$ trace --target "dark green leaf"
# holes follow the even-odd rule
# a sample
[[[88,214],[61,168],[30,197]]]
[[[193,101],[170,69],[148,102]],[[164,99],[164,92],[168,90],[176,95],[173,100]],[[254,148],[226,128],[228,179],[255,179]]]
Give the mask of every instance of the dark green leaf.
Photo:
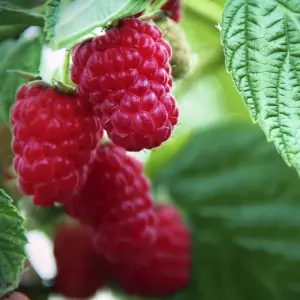
[[[51,42],[55,50],[64,47],[71,47],[79,39],[93,30],[98,27],[105,27],[113,21],[120,18],[124,18],[126,16],[130,16],[145,9],[150,6],[151,0],[122,0],[106,1],[92,0],[88,1],[84,0],[75,0],[69,5],[62,9],[55,29],[55,34]]]
[[[232,74],[235,83],[249,109],[254,122],[258,122],[266,134],[269,140],[274,142],[277,149],[288,164],[293,166],[300,172],[300,144],[298,134],[300,123],[299,105],[300,85],[300,2],[296,0],[270,0],[266,1],[254,0],[229,0],[224,11],[221,37],[225,52],[227,68]]]
[[[1,42],[7,39],[14,39],[19,38],[19,37],[24,31],[28,26],[29,25],[3,25],[1,26],[0,27],[0,42]]]
[[[0,189],[0,297],[1,297],[18,286],[20,272],[23,265],[24,260],[26,256],[24,248],[27,242],[23,225],[24,221],[15,208],[12,203],[12,200]]]
[[[30,9],[37,6],[43,5],[46,0],[0,0],[0,5],[8,7],[17,8],[25,8]]]
[[[300,188],[298,174],[282,161],[272,144],[268,143],[263,134],[256,126],[243,123],[228,123],[200,132],[189,138],[188,142],[154,179],[154,185],[159,186],[163,185],[186,216],[193,233],[193,276],[189,288],[169,299],[195,299],[214,300],[218,299],[239,300],[271,300],[275,299],[282,300],[298,299],[300,295]]]
[[[7,70],[12,69],[17,69],[29,72],[36,73],[38,72],[39,68],[42,46],[42,42],[40,34],[38,36],[29,39],[22,36],[18,41],[9,40],[5,41],[0,44],[0,54],[2,58],[0,65],[0,83],[1,81],[0,90],[0,120],[9,123],[9,117],[10,109],[15,100],[15,94],[17,89],[23,82],[23,80],[14,74],[7,73]]]
[[[3,5],[2,6],[0,1],[0,25],[30,25],[43,26],[44,23],[44,19],[42,15],[31,12],[30,11],[18,8],[14,8],[14,6],[9,6]]]

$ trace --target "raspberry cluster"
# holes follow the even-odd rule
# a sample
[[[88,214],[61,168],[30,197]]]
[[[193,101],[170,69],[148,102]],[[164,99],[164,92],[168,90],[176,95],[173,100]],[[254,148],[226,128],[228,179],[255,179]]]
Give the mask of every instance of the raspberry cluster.
[[[66,297],[84,298],[92,296],[98,289],[112,279],[130,293],[145,296],[169,295],[186,286],[189,280],[190,264],[190,243],[189,234],[178,213],[173,208],[162,206],[155,209],[150,192],[150,185],[143,173],[143,165],[125,151],[136,151],[158,147],[169,138],[174,127],[178,122],[179,111],[171,92],[173,81],[169,62],[172,52],[170,45],[163,39],[161,31],[155,26],[134,18],[121,20],[117,27],[109,29],[102,35],[77,45],[72,52],[71,78],[76,85],[76,90],[71,90],[60,84],[52,86],[34,78],[18,90],[11,114],[13,134],[14,167],[18,176],[18,183],[21,193],[32,196],[34,204],[42,206],[52,206],[57,201],[78,224],[70,224],[60,227],[54,239],[54,252],[58,271],[54,288]],[[101,142],[104,128],[111,141]]]
[[[77,86],[79,94],[84,95],[93,104],[95,113],[99,118],[103,127],[107,132],[110,138],[115,144],[124,148],[129,151],[139,151],[143,149],[151,149],[159,146],[169,138],[174,127],[178,122],[179,113],[175,100],[171,94],[171,88],[173,84],[169,62],[172,52],[170,45],[163,39],[161,31],[155,26],[134,18],[122,20],[118,28],[111,28],[104,34],[75,47],[72,55],[73,63],[71,74],[72,80]]]
[[[67,297],[85,298],[93,295],[99,289],[111,282],[117,283],[125,291],[129,294],[141,297],[162,297],[169,296],[188,285],[190,278],[191,258],[190,254],[191,250],[190,237],[189,230],[182,221],[179,213],[174,207],[167,205],[160,205],[154,210],[157,220],[157,239],[152,250],[148,255],[148,258],[143,263],[136,261],[123,261],[117,263],[106,259],[101,253],[97,252],[92,242],[93,236],[91,229],[84,225],[74,224],[65,225],[59,228],[54,239],[54,253],[57,265],[57,274],[55,282],[55,290],[59,293]]]

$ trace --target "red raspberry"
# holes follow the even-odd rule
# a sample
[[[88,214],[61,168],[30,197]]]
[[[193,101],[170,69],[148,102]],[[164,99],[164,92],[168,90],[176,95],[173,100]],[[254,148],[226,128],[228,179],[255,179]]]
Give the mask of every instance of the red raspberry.
[[[182,5],[183,0],[168,0],[161,8],[161,10],[165,11],[170,17],[174,21],[178,23],[181,17]],[[143,15],[143,12],[142,12],[135,14],[134,17],[137,18]],[[151,4],[152,4],[156,1],[152,0]]]
[[[149,184],[147,180],[143,175],[143,169],[142,164],[132,157],[127,155],[125,150],[112,144],[104,144],[97,152],[96,159],[92,167],[86,184],[83,190],[66,204],[65,208],[69,215],[93,227],[95,231],[95,244],[98,250],[108,259],[113,261],[136,260],[143,260],[150,250],[156,238],[156,221],[154,212],[152,206],[152,200],[149,193]]]
[[[111,269],[116,282],[128,293],[144,297],[163,297],[168,296],[187,286],[190,280],[191,258],[191,247],[190,234],[188,228],[183,224],[180,216],[176,209],[170,206],[162,205],[157,208],[156,211],[158,222],[158,235],[153,254],[150,260],[145,265],[123,264],[117,264]]]
[[[165,11],[170,14],[171,19],[178,23],[181,17],[182,8],[182,4],[183,0],[168,0],[168,2],[160,8],[164,11]]]
[[[179,112],[174,99],[170,93],[172,84],[171,69],[169,63],[172,51],[170,45],[162,39],[162,33],[157,27],[136,19],[124,19],[119,28],[114,28],[107,31],[105,35],[99,36],[75,48],[73,54],[72,79],[77,85],[80,94],[89,95],[89,99],[94,106],[94,111],[100,118],[103,126],[110,138],[116,145],[124,147],[127,151],[138,151],[144,148],[149,149],[157,147],[170,137],[173,127],[177,124]]]
[[[82,187],[86,180],[89,165],[93,161],[97,144],[102,135],[102,130],[98,120],[93,115],[93,110],[86,100],[81,97],[62,94],[52,87],[36,83],[31,85],[24,85],[18,90],[15,104],[12,109],[11,116],[14,136],[12,146],[15,154],[14,167],[19,176],[19,188],[25,195],[33,195],[33,200],[35,204],[43,206],[52,206],[55,201],[62,202],[66,201]]]
[[[93,245],[92,238],[92,230],[85,226],[78,224],[65,224],[57,230],[57,232],[54,238],[54,254],[57,266],[57,275],[55,279],[55,291],[69,298],[87,298],[93,296],[99,288],[100,288],[106,283],[107,265],[106,260],[97,253]]]

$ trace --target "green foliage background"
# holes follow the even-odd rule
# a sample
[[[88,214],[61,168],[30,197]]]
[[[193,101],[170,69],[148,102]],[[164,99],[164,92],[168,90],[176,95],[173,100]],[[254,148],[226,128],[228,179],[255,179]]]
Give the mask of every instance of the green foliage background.
[[[181,118],[172,138],[161,147],[152,151],[139,153],[139,157],[145,161],[145,170],[152,182],[154,196],[157,202],[170,201],[177,205],[191,229],[193,241],[193,267],[190,286],[167,299],[182,300],[188,299],[221,300],[292,300],[300,298],[300,191],[299,176],[295,170],[288,167],[257,125],[253,125],[249,112],[242,97],[238,92],[231,75],[226,71],[224,53],[220,35],[220,28],[225,0],[185,0],[183,18],[180,25],[186,36],[192,52],[192,70],[187,77],[175,82],[174,93],[180,106]],[[7,69],[20,69],[38,74],[45,39],[54,50],[71,46],[86,34],[118,17],[129,15],[145,8],[151,13],[150,1],[127,0],[91,1],[81,8],[82,0],[68,1],[53,0],[42,6],[36,1],[17,0],[13,1],[0,1],[0,110],[1,123],[9,124],[9,112],[14,100],[14,93],[22,82],[6,72]],[[56,218],[61,219],[63,212],[58,209],[45,210],[17,204],[30,220],[28,228],[38,228],[51,235]],[[0,260],[6,250],[2,245],[7,237],[2,234],[5,224],[1,217],[15,209],[9,201],[9,207],[0,211]],[[294,0],[280,1],[272,0],[268,3],[295,3],[295,12],[300,7]],[[31,32],[33,26],[44,26],[43,14],[47,16],[43,35],[41,28]],[[7,266],[0,263],[0,283],[5,274]],[[236,46],[233,39],[229,41],[222,39],[226,51],[230,45]],[[22,250],[19,259],[11,270],[16,269],[24,258]],[[24,232],[16,231],[19,236],[20,246],[24,240]],[[80,21],[73,17],[71,12],[80,12]],[[292,18],[300,27],[299,18],[293,19],[290,11],[286,17]],[[259,0],[249,0],[254,6],[259,4]],[[0,285],[0,294],[8,291]],[[118,296],[128,298],[119,289]],[[16,14],[18,22],[11,22]],[[47,66],[47,61],[43,58],[42,64]],[[241,4],[246,1],[235,0]],[[295,44],[300,44],[299,37]],[[12,246],[18,245],[14,240]]]

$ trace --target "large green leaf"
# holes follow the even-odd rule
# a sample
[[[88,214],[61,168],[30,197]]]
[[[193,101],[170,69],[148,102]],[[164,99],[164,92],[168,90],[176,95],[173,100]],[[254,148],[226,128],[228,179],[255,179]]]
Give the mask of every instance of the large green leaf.
[[[188,141],[166,166],[161,172],[156,172],[153,181],[155,187],[164,187],[175,202],[182,210],[190,225],[193,233],[193,275],[190,287],[169,299],[240,300],[285,300],[300,299],[300,187],[298,174],[283,162],[273,146],[267,142],[262,132],[254,125],[237,122],[219,125],[191,136]]]
[[[54,49],[58,49],[64,47],[70,47],[79,39],[90,32],[97,27],[102,27],[106,26],[115,19],[121,18],[132,15],[145,9],[150,5],[151,0],[116,0],[112,1],[100,0],[92,0],[88,1],[84,0],[75,0],[69,5],[62,9],[57,23],[55,29],[55,34],[51,41],[51,43]]]
[[[12,203],[12,200],[0,189],[0,299],[4,295],[18,286],[20,273],[24,260],[26,256],[24,248],[27,242],[23,225],[24,221],[15,208]]]
[[[300,126],[300,97],[300,4],[298,0],[270,0],[266,1],[256,0],[229,0],[223,14],[222,32],[221,36],[225,52],[227,69],[231,72],[237,88],[242,94],[254,121],[259,123],[266,134],[269,140],[273,141],[277,149],[288,164],[294,166],[300,172],[300,142],[298,134]]]
[[[12,69],[17,69],[29,72],[37,73],[39,69],[40,60],[42,48],[42,42],[41,35],[39,34],[32,38],[21,37],[18,41],[11,40],[7,40],[1,43],[0,44],[0,54],[2,59],[0,63],[0,83],[1,81],[0,90],[0,121],[10,122],[9,117],[10,109],[15,100],[15,95],[17,88],[25,81],[14,74],[7,73],[7,70]]]

